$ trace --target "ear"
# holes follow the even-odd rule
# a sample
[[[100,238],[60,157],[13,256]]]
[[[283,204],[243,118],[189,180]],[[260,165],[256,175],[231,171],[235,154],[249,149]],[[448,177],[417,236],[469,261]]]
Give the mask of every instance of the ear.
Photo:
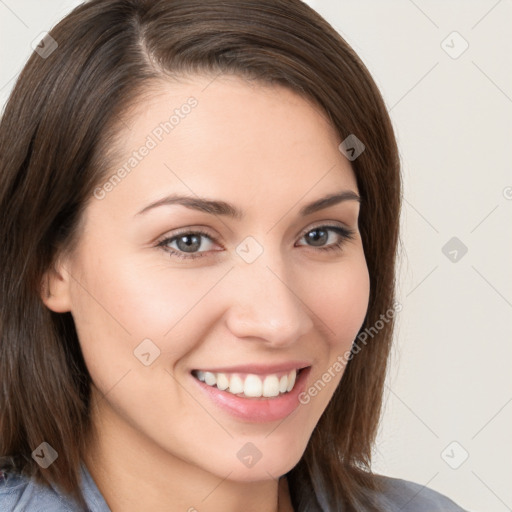
[[[58,259],[56,263],[44,273],[41,280],[40,295],[43,302],[50,310],[59,313],[69,312],[71,309],[71,303],[70,286],[72,277],[67,271],[63,260]]]

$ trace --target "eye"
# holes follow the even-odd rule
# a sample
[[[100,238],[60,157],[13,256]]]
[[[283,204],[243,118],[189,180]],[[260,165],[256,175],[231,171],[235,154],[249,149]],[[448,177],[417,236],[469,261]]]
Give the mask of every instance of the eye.
[[[203,256],[206,251],[202,251],[198,253],[194,252],[203,246],[202,239],[206,238],[211,241],[216,242],[216,240],[203,230],[196,230],[194,231],[184,231],[171,237],[166,238],[157,244],[169,253],[172,257],[195,259]],[[170,244],[176,244],[175,248],[169,248]]]
[[[312,242],[314,247],[321,251],[341,251],[345,242],[348,240],[355,238],[355,231],[341,226],[327,225],[323,225],[314,228],[310,228],[303,234],[301,238],[305,238],[308,242]],[[329,238],[330,233],[332,235],[335,241],[327,245],[323,245]]]
[[[196,259],[207,255],[210,251],[206,250],[198,251],[206,245],[201,241],[206,238],[210,242],[217,243],[216,239],[203,230],[185,230],[171,237],[167,237],[157,243],[157,246],[163,249],[173,257],[184,259]],[[320,251],[341,251],[346,240],[355,238],[355,231],[341,226],[333,225],[322,225],[316,227],[310,228],[301,235],[300,239],[306,239],[308,243],[314,244],[309,246]],[[324,245],[330,239],[335,239],[330,244]]]

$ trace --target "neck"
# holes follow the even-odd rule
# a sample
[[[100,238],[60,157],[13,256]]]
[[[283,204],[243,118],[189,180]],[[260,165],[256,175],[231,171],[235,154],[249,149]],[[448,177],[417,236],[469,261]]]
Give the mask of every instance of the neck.
[[[136,512],[143,510],[174,512],[240,512],[293,512],[285,477],[254,482],[242,482],[229,480],[229,474],[223,477],[214,474],[164,451],[151,440],[121,421],[113,411],[103,405],[91,405],[93,430],[89,437],[87,452],[84,456],[84,463],[112,512]]]

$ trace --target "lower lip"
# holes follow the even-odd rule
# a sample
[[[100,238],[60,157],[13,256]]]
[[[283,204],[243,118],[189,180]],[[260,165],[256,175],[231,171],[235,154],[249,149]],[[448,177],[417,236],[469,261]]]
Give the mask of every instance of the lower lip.
[[[302,370],[297,377],[294,387],[291,391],[277,396],[268,398],[264,397],[252,398],[241,397],[208,385],[193,376],[191,376],[195,382],[215,404],[225,411],[238,418],[250,422],[270,422],[284,419],[294,411],[300,404],[298,397],[305,388],[307,379],[311,366]]]

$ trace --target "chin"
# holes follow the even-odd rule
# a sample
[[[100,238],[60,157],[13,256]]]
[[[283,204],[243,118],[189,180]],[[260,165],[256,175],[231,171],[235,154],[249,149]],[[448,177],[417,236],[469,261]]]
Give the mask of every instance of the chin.
[[[283,442],[280,449],[276,449],[272,446],[265,447],[264,441],[259,443],[260,449],[256,449],[250,442],[244,443],[238,443],[240,447],[236,452],[234,461],[232,457],[224,458],[222,471],[217,467],[215,473],[223,473],[218,476],[224,478],[229,474],[229,479],[233,481],[243,482],[262,481],[278,478],[287,473],[299,462],[306,446],[305,444],[303,449],[292,451]]]

